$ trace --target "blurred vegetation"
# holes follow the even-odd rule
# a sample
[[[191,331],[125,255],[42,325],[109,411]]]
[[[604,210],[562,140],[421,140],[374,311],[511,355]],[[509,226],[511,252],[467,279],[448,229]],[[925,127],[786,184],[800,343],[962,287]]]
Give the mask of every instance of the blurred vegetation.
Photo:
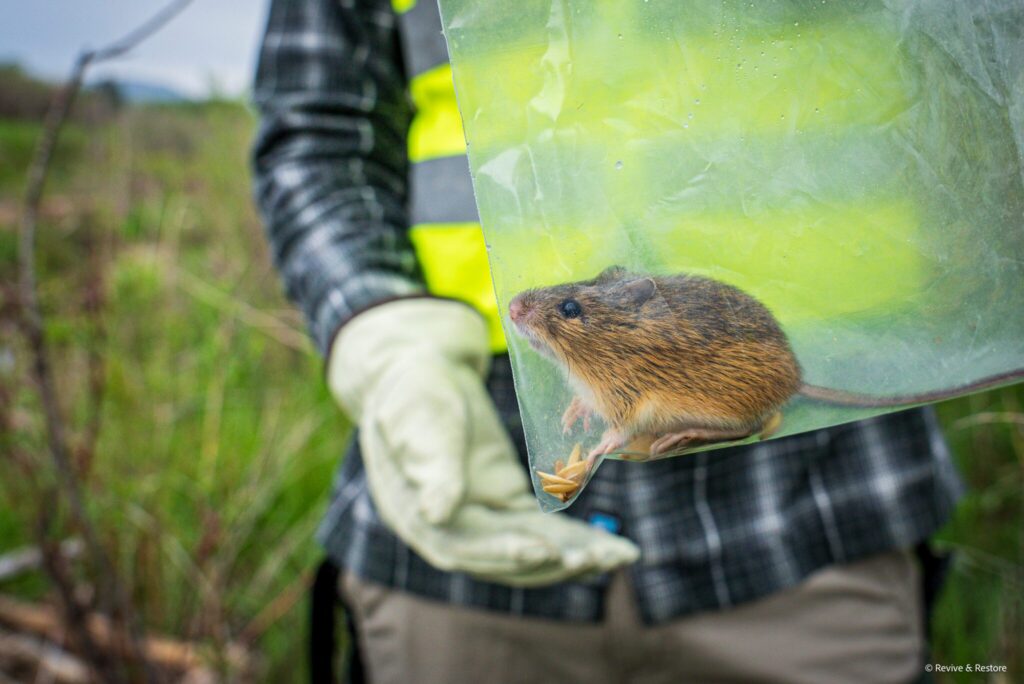
[[[349,429],[324,389],[319,360],[305,339],[300,318],[284,301],[251,200],[246,160],[254,119],[240,102],[216,102],[207,104],[125,108],[99,123],[74,122],[65,130],[42,211],[39,240],[41,294],[61,397],[74,428],[73,448],[87,422],[88,351],[100,351],[106,359],[106,381],[95,460],[79,464],[95,518],[152,630],[218,646],[262,625],[274,600],[300,599],[259,637],[267,681],[295,681],[295,668],[304,661],[304,594],[294,594],[319,558],[312,536]],[[12,303],[16,267],[17,227],[24,173],[39,124],[0,119],[0,309]],[[11,323],[0,323],[0,385],[14,384],[13,445],[36,454],[47,471],[40,412],[25,369],[26,353]],[[15,477],[4,456],[4,475],[0,482],[0,553],[33,543],[34,492]],[[98,322],[82,314],[97,259],[103,302]],[[36,599],[49,589],[39,575],[0,586],[0,590]]]
[[[41,81],[26,73],[19,64],[0,62],[0,118],[8,120],[40,121],[47,112],[54,86]],[[86,89],[78,99],[72,117],[79,122],[94,123],[109,119],[112,113],[124,103],[116,83],[109,81],[104,81]]]
[[[89,352],[103,354],[105,383],[95,458],[79,461],[93,514],[152,630],[208,643],[214,649],[245,634],[256,637],[265,681],[297,681],[304,666],[305,602],[297,592],[320,556],[312,538],[348,429],[323,387],[319,360],[303,337],[301,320],[283,299],[252,204],[246,158],[255,120],[242,103],[226,102],[113,108],[102,119],[76,120],[64,133],[43,209],[40,239],[40,282],[62,399],[75,428],[72,445],[88,423]],[[971,491],[939,539],[944,547],[959,552],[936,615],[933,663],[1003,663],[1019,675],[1024,669],[1024,386],[945,403],[939,412]],[[0,312],[10,304],[16,264],[16,235],[23,176],[40,125],[34,120],[0,119]],[[24,368],[26,354],[10,323],[0,317],[0,384],[14,385],[12,431],[0,444],[43,453],[40,414]],[[32,543],[33,493],[6,465],[0,487],[0,553]],[[38,574],[0,585],[1,591],[39,599],[49,588]],[[83,316],[83,299],[99,290],[100,317]]]

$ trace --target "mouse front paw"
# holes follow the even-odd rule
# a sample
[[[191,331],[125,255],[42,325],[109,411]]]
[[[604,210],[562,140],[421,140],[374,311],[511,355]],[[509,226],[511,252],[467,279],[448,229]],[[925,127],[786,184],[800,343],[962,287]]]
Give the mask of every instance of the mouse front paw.
[[[593,412],[583,401],[580,397],[575,396],[570,403],[564,412],[561,421],[564,434],[568,433],[578,421],[582,419],[584,431],[589,431],[591,418]]]
[[[618,430],[609,427],[602,435],[601,442],[590,451],[588,455],[588,462],[592,464],[596,461],[597,457],[609,454],[623,447],[627,440],[626,435]]]

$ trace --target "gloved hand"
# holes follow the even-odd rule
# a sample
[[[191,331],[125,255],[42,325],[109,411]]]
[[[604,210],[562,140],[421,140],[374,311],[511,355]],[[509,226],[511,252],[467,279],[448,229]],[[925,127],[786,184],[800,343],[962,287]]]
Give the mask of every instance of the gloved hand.
[[[382,519],[403,541],[434,566],[447,571],[464,571],[500,583],[526,586],[552,583],[582,574],[605,571],[636,560],[639,550],[629,541],[562,515],[541,513],[530,492],[528,479],[515,455],[514,448],[483,385],[490,358],[485,320],[469,307],[453,301],[424,298],[382,304],[356,316],[342,328],[332,346],[328,363],[328,383],[332,394],[359,426],[359,439],[371,493]]]

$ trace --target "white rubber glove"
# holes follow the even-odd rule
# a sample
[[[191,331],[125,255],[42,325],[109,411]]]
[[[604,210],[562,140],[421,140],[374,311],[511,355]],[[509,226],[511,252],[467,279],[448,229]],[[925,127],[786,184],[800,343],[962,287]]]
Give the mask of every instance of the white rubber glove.
[[[490,358],[485,321],[468,306],[452,301],[425,298],[402,300],[377,306],[348,321],[333,343],[328,364],[328,384],[333,395],[359,426],[359,440],[371,492],[382,519],[403,541],[434,566],[447,571],[463,571],[511,586],[549,584],[578,575],[605,571],[637,560],[638,550],[630,541],[562,515],[541,513],[529,489],[529,480],[517,459],[512,444],[483,385]]]

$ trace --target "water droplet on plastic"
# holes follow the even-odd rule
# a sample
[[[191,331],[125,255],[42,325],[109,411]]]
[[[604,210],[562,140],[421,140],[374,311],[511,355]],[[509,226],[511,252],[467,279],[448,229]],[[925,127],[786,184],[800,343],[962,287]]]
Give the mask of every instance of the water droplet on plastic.
[[[795,27],[798,27],[799,25],[799,21],[795,21],[794,24]]]
[[[684,129],[688,129],[689,125],[688,123],[684,123],[683,126]]]
[[[700,105],[700,101],[701,102],[699,98],[695,98],[694,100],[694,104],[696,105]]]
[[[816,107],[815,109],[814,107],[814,111],[817,115],[817,113],[820,113],[820,109]]]
[[[618,171],[619,170],[623,168],[623,162],[620,160],[615,163],[615,167]]]
[[[688,119],[693,119],[693,115],[694,116],[692,112],[688,113]]]

